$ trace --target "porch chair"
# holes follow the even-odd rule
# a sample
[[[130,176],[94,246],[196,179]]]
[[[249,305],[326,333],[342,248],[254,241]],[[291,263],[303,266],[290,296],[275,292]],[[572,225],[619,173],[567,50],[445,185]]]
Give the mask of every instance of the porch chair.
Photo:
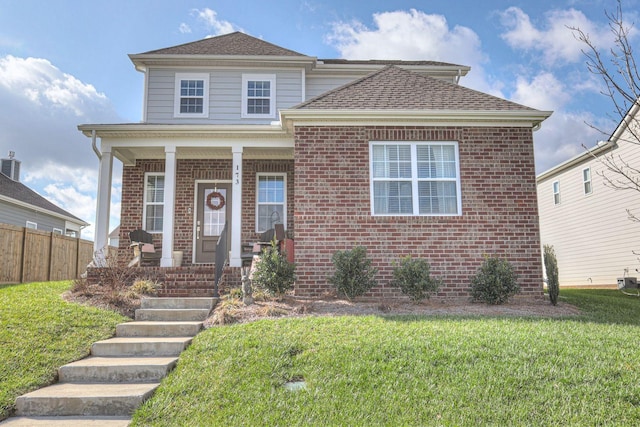
[[[244,245],[241,257],[243,266],[253,266],[254,257],[260,255],[263,248],[271,246],[273,241],[275,240],[277,250],[280,251],[281,242],[285,240],[286,236],[284,224],[275,224],[273,228],[266,231],[261,234],[259,240],[251,245]]]
[[[130,247],[132,247],[134,252],[134,258],[129,262],[128,267],[131,267],[135,265],[140,266],[143,260],[146,261],[159,261],[161,257],[161,252],[157,252],[153,244],[152,234],[140,229],[129,232],[130,241],[131,241]]]

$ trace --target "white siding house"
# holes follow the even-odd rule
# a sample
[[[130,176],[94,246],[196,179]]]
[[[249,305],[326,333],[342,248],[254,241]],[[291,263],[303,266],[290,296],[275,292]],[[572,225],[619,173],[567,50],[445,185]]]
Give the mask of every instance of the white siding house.
[[[597,146],[537,176],[537,187],[541,234],[541,244],[553,245],[558,261],[560,286],[615,285],[619,277],[627,276],[636,277],[640,275],[635,269],[640,269],[639,256],[633,252],[640,253],[640,224],[629,219],[628,210],[640,216],[640,194],[633,190],[621,190],[610,187],[603,175],[615,180],[616,175],[607,170],[602,160],[606,158],[624,159],[630,166],[640,167],[640,145],[634,144],[625,122],[630,124],[637,110],[636,106],[607,141],[600,142]]]

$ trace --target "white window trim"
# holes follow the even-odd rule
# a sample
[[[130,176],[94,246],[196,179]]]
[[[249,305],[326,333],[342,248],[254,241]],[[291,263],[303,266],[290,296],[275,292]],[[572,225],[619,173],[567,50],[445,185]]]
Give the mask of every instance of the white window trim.
[[[262,233],[268,230],[259,230],[259,216],[258,209],[260,204],[259,201],[259,185],[260,177],[283,177],[284,190],[283,207],[283,216],[281,219],[282,224],[286,227],[287,221],[287,173],[257,173],[256,176],[255,216],[255,229],[256,233]],[[274,202],[269,204],[275,204]]]
[[[52,232],[56,234],[63,235],[63,233],[62,229],[58,228],[53,228]]]
[[[461,178],[460,177],[460,162],[458,142],[454,141],[370,141],[369,146],[369,157],[370,195],[370,207],[372,216],[388,217],[393,216],[431,216],[435,217],[458,216],[462,216]],[[456,191],[457,213],[431,214],[433,213],[419,214],[419,203],[417,163],[417,145],[449,145],[454,147],[456,167]],[[397,214],[375,213],[374,198],[374,183],[376,180],[373,175],[373,145],[400,145],[411,146],[411,168],[412,197],[413,213],[409,214]],[[453,181],[453,179],[448,178],[443,181]],[[390,181],[387,179],[379,179],[383,181]]]
[[[151,234],[158,234],[162,233],[162,230],[146,230],[146,216],[147,206],[151,204],[156,205],[163,205],[163,222],[164,220],[164,203],[150,202],[147,201],[147,194],[148,182],[147,178],[150,176],[163,176],[166,175],[162,172],[148,172],[144,174],[143,199],[143,207],[142,224],[141,229],[145,230]]]
[[[561,202],[560,185],[558,180],[552,182],[552,187],[553,199],[554,205],[559,205]],[[556,190],[556,183],[557,185],[557,193]]]
[[[210,75],[207,73],[176,73],[175,76],[174,105],[174,118],[209,118],[209,85]],[[181,87],[181,80],[201,80],[204,82],[203,87],[203,113],[180,113]]]
[[[276,118],[276,74],[242,74],[242,85],[241,118]],[[270,114],[250,114],[247,112],[248,104],[248,81],[270,81]]]
[[[593,184],[591,172],[591,168],[589,167],[585,167],[587,168],[583,168],[582,172],[583,184],[583,192],[585,196],[591,195],[593,192]],[[585,171],[588,171],[589,176],[589,180],[585,180]],[[587,193],[586,188],[586,184],[589,183],[589,189],[590,189]]]
[[[37,230],[38,229],[37,224],[36,222],[26,220],[26,225],[25,227],[29,229],[33,229]]]

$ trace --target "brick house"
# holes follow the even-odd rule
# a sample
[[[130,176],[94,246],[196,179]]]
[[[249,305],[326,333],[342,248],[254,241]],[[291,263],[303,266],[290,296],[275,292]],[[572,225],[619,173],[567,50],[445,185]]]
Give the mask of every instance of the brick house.
[[[107,243],[112,161],[114,156],[123,162],[120,250],[126,254],[129,250],[128,232],[141,227],[151,233],[163,256],[157,268],[168,284],[167,294],[180,294],[178,275],[202,282],[209,280],[200,275],[213,266],[215,245],[226,223],[228,238],[226,281],[238,280],[243,245],[255,241],[261,233],[279,222],[294,236],[297,270],[296,295],[320,295],[330,290],[326,277],[332,273],[331,255],[336,251],[363,245],[379,271],[379,284],[368,296],[381,299],[401,295],[389,285],[393,262],[405,255],[426,258],[445,284],[440,295],[455,297],[468,295],[469,280],[488,253],[506,257],[515,265],[524,295],[541,296],[542,277],[532,133],[549,114],[460,86],[457,81],[469,71],[468,67],[430,61],[379,61],[322,60],[285,49],[238,32],[178,46],[129,56],[145,77],[143,122],[133,124],[87,124],[78,127],[96,145],[100,138],[100,172],[95,247],[97,251]],[[182,265],[176,268],[173,251],[183,252]]]

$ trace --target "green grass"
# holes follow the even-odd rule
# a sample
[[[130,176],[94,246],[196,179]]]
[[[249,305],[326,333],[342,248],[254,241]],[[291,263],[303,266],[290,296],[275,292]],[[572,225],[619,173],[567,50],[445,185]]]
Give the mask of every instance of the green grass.
[[[88,355],[92,342],[112,336],[116,325],[127,318],[110,311],[68,303],[62,300],[61,294],[71,287],[71,282],[61,282],[33,283],[18,285],[0,286],[0,420],[6,418],[12,410],[17,396],[51,383],[55,381],[58,367]]]
[[[640,421],[640,372],[636,358],[640,350],[639,298],[627,297],[615,291],[561,290],[562,299],[582,307],[584,315],[565,319],[461,317],[374,316],[264,320],[249,324],[212,328],[200,334],[156,393],[134,416],[134,426],[151,426],[374,425],[637,425]],[[288,380],[304,378],[308,388],[292,393],[281,386]]]

